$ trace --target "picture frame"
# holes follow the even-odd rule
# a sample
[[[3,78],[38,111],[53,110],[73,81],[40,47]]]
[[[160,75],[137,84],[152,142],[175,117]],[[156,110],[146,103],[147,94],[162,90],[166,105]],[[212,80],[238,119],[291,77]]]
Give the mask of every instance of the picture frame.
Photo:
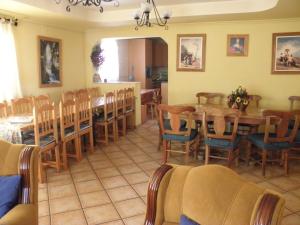
[[[228,34],[227,37],[227,56],[248,56],[249,40],[249,35],[247,34]]]
[[[52,38],[43,36],[38,36],[38,54],[39,60],[38,58],[39,68],[39,84],[40,88],[53,87],[61,87],[62,85],[62,43],[61,39]]]
[[[288,32],[286,33],[273,33],[272,40],[272,62],[271,73],[274,74],[296,74],[300,75],[300,32]]]
[[[205,64],[206,42],[206,34],[178,34],[177,37],[177,65],[176,67],[177,71],[203,72],[205,71]]]

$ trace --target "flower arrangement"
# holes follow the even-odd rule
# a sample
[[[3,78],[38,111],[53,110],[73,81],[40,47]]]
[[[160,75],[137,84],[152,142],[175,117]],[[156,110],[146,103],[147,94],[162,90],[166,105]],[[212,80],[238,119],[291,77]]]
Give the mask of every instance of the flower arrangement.
[[[92,52],[90,57],[94,67],[96,68],[100,67],[103,63],[104,62],[103,49],[102,50],[99,44],[97,44],[93,47]]]
[[[227,102],[229,107],[232,108],[238,109],[242,111],[245,111],[249,103],[249,96],[246,89],[241,86],[239,86],[236,90],[232,91],[232,92],[227,98]]]

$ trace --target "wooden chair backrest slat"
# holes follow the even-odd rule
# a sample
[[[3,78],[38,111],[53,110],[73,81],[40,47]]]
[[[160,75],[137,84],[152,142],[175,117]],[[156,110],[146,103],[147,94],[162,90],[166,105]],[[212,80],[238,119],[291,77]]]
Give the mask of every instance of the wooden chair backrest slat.
[[[7,112],[8,106],[6,101],[2,102],[4,103],[0,103],[0,118],[4,118],[7,117],[8,113]]]
[[[157,104],[157,105],[161,104],[162,97],[161,94],[161,90],[162,89],[158,88],[154,90],[153,95],[153,103]]]
[[[125,89],[125,106],[126,110],[134,109],[135,100],[134,89],[132,88],[129,88]]]
[[[255,105],[257,109],[258,107],[259,109],[259,104],[262,99],[263,98],[259,95],[249,95],[249,96],[250,105],[252,101]]]
[[[290,110],[294,110],[295,106],[296,101],[297,102],[300,103],[300,96],[291,96],[288,98],[290,102]]]
[[[290,112],[282,111],[270,110],[266,110],[262,113],[266,118],[266,122],[265,131],[264,142],[266,143],[277,142],[289,142],[291,143],[294,139],[296,135],[299,125],[300,111],[294,111]],[[294,121],[294,126],[291,132],[290,132],[289,128],[289,124],[293,121]],[[271,131],[273,126],[275,130],[275,133]]]
[[[39,108],[44,105],[52,104],[51,103],[51,101],[49,96],[47,95],[40,95],[36,97],[33,97],[33,101],[34,107]]]
[[[88,123],[91,127],[92,125],[92,110],[90,97],[88,95],[86,96],[81,96],[81,98],[75,100],[76,108],[76,114],[78,123],[77,127],[80,128],[80,124],[83,123]]]
[[[97,87],[92,87],[94,88],[89,88],[88,91],[88,93],[91,99],[96,98],[98,98],[100,95],[99,88]]]
[[[75,98],[80,99],[82,98],[85,99],[89,96],[88,90],[86,89],[80,89],[76,91],[75,92]]]
[[[122,90],[117,90],[115,98],[116,98],[115,101],[116,116],[120,115],[118,114],[123,114],[125,110],[125,93],[124,89],[120,89]]]
[[[203,103],[201,102],[201,98],[204,99],[205,99],[205,104],[222,104],[222,101],[224,97],[224,95],[220,93],[214,93],[204,92],[200,92],[196,94],[197,100],[198,100],[198,104],[199,104]]]
[[[12,113],[14,116],[18,115],[31,114],[32,116],[33,112],[33,102],[31,97],[23,97],[25,98],[12,99]]]
[[[104,96],[104,114],[105,114],[104,116],[105,120],[108,118],[109,114],[113,116],[114,117],[115,113],[114,115],[115,107],[115,96],[114,92],[107,92]]]
[[[62,140],[64,140],[65,134],[65,129],[72,127],[74,128],[74,132],[75,130],[76,132],[78,123],[77,125],[76,109],[76,105],[74,100],[69,100],[65,102],[60,102],[59,106],[60,112],[60,124],[61,134]]]
[[[62,100],[63,102],[70,101],[68,100],[74,101],[75,97],[75,93],[72,91],[66,91],[68,92],[64,92],[62,95]]]

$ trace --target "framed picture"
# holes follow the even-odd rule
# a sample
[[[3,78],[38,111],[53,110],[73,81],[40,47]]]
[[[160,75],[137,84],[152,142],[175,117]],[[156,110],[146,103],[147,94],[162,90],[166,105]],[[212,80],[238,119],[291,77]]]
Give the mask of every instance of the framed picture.
[[[199,71],[204,72],[205,70],[205,58],[206,38],[206,34],[184,34],[182,35],[177,35],[177,71]]]
[[[249,35],[245,34],[231,34],[227,35],[227,56],[248,56],[248,55]]]
[[[272,46],[273,44],[272,59],[272,73],[275,74],[300,74],[300,32],[291,32],[289,33],[274,33],[273,36],[273,41]]]
[[[62,43],[60,39],[49,38],[49,37],[38,36],[38,45],[39,67],[39,78],[40,86],[41,88],[46,87],[57,87],[62,86],[62,64],[61,60],[62,56]]]

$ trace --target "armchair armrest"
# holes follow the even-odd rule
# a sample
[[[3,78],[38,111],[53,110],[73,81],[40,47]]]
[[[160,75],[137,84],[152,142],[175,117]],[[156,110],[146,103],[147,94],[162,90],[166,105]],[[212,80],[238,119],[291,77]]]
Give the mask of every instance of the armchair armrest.
[[[3,225],[37,225],[38,223],[37,206],[32,204],[19,204],[12,209],[4,216],[0,219],[0,224]]]

